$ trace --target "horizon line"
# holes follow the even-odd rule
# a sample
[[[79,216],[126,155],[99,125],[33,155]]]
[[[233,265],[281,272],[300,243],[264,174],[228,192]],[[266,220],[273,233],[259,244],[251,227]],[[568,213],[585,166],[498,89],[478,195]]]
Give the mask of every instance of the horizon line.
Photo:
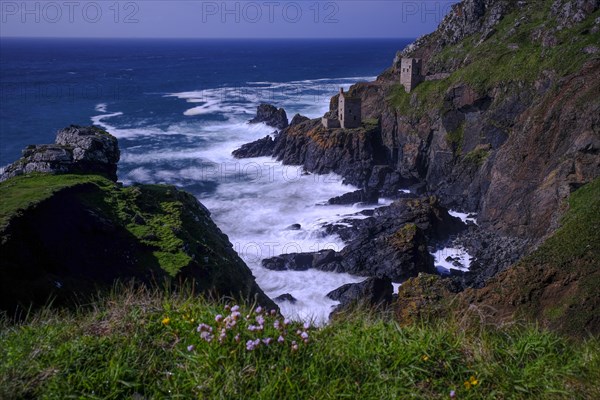
[[[82,39],[106,39],[129,40],[182,40],[241,40],[245,41],[250,40],[271,40],[275,41],[286,40],[370,40],[415,40],[417,37],[278,37],[274,38],[270,37],[117,37],[95,36],[83,36],[79,37],[71,36],[0,36],[0,40],[5,39]]]

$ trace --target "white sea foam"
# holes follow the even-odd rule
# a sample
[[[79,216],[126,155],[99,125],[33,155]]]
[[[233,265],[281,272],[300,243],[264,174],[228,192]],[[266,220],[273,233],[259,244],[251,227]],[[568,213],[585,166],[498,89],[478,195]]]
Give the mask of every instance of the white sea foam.
[[[346,283],[359,282],[365,279],[344,274],[316,271],[271,271],[262,267],[260,260],[284,253],[311,252],[328,248],[340,251],[345,245],[337,236],[323,234],[322,226],[340,219],[345,215],[362,210],[357,206],[322,206],[317,204],[330,198],[356,189],[342,184],[339,175],[303,175],[300,167],[284,166],[267,158],[257,159],[257,165],[269,162],[269,174],[263,173],[260,179],[243,183],[237,182],[221,182],[216,193],[200,200],[211,210],[214,219],[229,237],[240,255],[252,269],[259,285],[272,298],[288,292],[299,301],[294,304],[279,302],[285,316],[292,317],[309,317],[319,322],[326,321],[333,305],[338,304],[324,296],[330,291]],[[287,229],[293,224],[300,224],[300,230]]]
[[[439,249],[432,253],[434,257],[434,264],[439,273],[448,274],[451,269],[462,271],[468,271],[470,266],[471,258],[470,256],[464,248],[446,247],[447,248]],[[454,265],[452,260],[450,261],[445,261],[449,257],[458,261],[461,265]]]
[[[100,103],[95,106],[95,110],[98,112],[105,113],[107,112],[107,104],[105,103]]]
[[[118,127],[116,123],[109,123],[110,119],[123,114],[118,112],[107,114],[105,104],[99,104],[96,109],[104,114],[92,117],[94,123],[102,126],[120,139],[137,139],[135,147],[127,147],[128,141],[123,142],[120,168],[125,172],[118,177],[125,183],[169,183],[183,186],[199,182],[217,182],[216,191],[202,195],[201,200],[211,211],[213,219],[227,235],[240,255],[252,270],[259,285],[272,299],[287,292],[297,299],[295,305],[284,301],[279,304],[284,315],[292,318],[311,319],[318,323],[324,323],[336,302],[326,297],[328,292],[344,284],[363,281],[364,277],[312,270],[306,271],[271,271],[262,267],[261,259],[285,253],[318,251],[327,248],[340,250],[345,246],[338,236],[324,234],[323,225],[346,218],[357,219],[368,217],[353,214],[368,207],[357,205],[323,205],[328,199],[358,189],[342,184],[342,178],[334,174],[324,175],[305,174],[301,167],[284,165],[268,157],[239,160],[233,159],[231,152],[243,144],[263,137],[275,130],[262,124],[250,124],[246,122],[254,113],[259,102],[269,102],[286,109],[290,117],[297,112],[310,117],[318,117],[327,110],[330,96],[336,93],[339,86],[347,87],[360,78],[297,81],[284,83],[268,82],[251,82],[244,88],[223,88],[167,94],[197,105],[182,112],[187,116],[218,115],[226,116],[226,121],[208,123],[201,118],[190,118],[165,128],[154,126]],[[183,140],[175,147],[160,146],[162,137],[180,135]],[[274,94],[266,100],[263,93],[251,85],[263,85]],[[293,224],[301,224],[298,230],[287,229]],[[389,204],[389,200],[380,199],[380,205]],[[138,139],[145,139],[144,144],[140,145]]]
[[[116,113],[98,115],[91,118],[93,123],[93,124],[101,126],[110,131],[112,134],[116,136],[114,132],[118,131],[118,129],[112,126],[103,121],[112,117],[123,115],[123,113],[121,112],[114,112]]]
[[[464,213],[452,210],[449,210],[448,213],[452,216],[459,218],[465,223],[467,223],[467,221],[474,222],[472,223],[477,224],[477,222],[476,218],[470,217],[471,213]]]
[[[284,107],[290,117],[297,113],[301,113],[312,118],[319,117],[328,110],[330,97],[336,93],[341,86],[346,90],[353,84],[359,81],[372,80],[376,77],[356,77],[352,78],[328,79],[319,79],[285,82],[247,82],[247,86],[215,88],[167,94],[168,97],[175,97],[185,100],[189,103],[202,103],[201,105],[185,110],[183,115],[190,116],[213,114],[221,114],[242,113],[248,115],[253,115],[257,104],[262,103],[271,103],[280,107]]]

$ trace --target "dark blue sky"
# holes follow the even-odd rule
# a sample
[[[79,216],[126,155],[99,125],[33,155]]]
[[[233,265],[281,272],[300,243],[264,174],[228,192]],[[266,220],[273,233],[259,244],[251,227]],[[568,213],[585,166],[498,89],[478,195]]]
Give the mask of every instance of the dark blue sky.
[[[1,0],[0,5],[0,35],[4,37],[12,36],[47,37],[159,37],[170,38],[181,37],[204,38],[344,38],[403,37],[412,38],[433,31],[455,1],[353,0],[321,1],[317,0],[211,1],[189,0],[180,1],[152,0],[125,1],[105,0],[88,1],[70,0],[43,1]]]

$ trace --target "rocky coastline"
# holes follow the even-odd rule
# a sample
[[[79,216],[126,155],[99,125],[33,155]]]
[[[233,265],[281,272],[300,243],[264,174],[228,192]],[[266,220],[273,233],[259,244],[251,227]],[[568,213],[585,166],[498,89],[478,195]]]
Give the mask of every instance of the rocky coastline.
[[[517,279],[508,271],[532,255],[561,228],[571,195],[600,177],[600,61],[592,43],[600,32],[599,1],[554,0],[546,15],[550,22],[542,25],[533,5],[526,1],[466,0],[456,4],[434,33],[424,36],[397,54],[390,67],[371,82],[358,83],[332,97],[324,119],[295,115],[289,123],[285,109],[261,103],[251,124],[262,123],[275,129],[271,134],[233,151],[234,158],[272,157],[287,165],[301,165],[308,174],[336,173],[358,190],[327,200],[327,204],[378,204],[380,198],[391,200],[391,204],[362,212],[360,216],[324,226],[324,232],[338,235],[347,245],[338,251],[286,254],[262,260],[264,268],[281,271],[314,269],[349,273],[367,278],[363,283],[344,286],[328,294],[344,306],[361,300],[375,305],[392,302],[391,284],[428,282],[424,275],[439,275],[431,253],[451,246],[465,249],[471,257],[468,270],[453,256],[445,260],[457,267],[437,280],[443,292],[472,294],[475,289],[493,292],[495,283]],[[197,290],[235,296],[257,297],[266,304],[274,305],[255,283],[252,274],[211,219],[207,210],[192,196],[173,187],[137,186],[125,189],[115,181],[119,152],[116,138],[96,127],[71,126],[59,132],[55,144],[28,146],[21,159],[2,170],[0,181],[8,194],[27,179],[51,182],[47,176],[58,176],[49,195],[3,216],[2,235],[2,292],[7,293],[0,306],[9,309],[81,286],[80,277],[92,285],[130,276],[147,283],[161,278],[192,279]],[[77,241],[84,231],[88,239],[73,259],[85,259],[83,252],[106,254],[104,262],[115,266],[106,270],[93,262],[84,266],[65,256],[73,250],[52,240],[56,225],[75,211],[81,224],[61,224],[61,236]],[[340,127],[340,104],[360,104],[360,120],[349,128]],[[402,62],[407,59],[420,67],[420,79],[407,87],[402,83]],[[36,237],[35,255],[41,260],[58,259],[54,264],[35,263],[20,242]],[[516,63],[534,57],[529,66],[508,71],[496,67],[503,56]],[[465,222],[451,215],[451,209],[477,216],[477,223]],[[527,46],[533,42],[544,48],[540,53],[527,53]],[[27,283],[22,299],[12,288]],[[121,238],[115,251],[108,251],[115,237]],[[293,294],[285,293],[279,300],[294,302]],[[561,61],[567,54],[571,59],[569,66]],[[30,272],[18,269],[30,264]],[[152,267],[140,272],[143,263]]]
[[[469,272],[455,272],[447,279],[454,291],[478,288],[534,250],[556,231],[566,210],[565,203],[571,194],[600,175],[600,104],[596,93],[600,83],[600,60],[590,52],[587,42],[600,31],[600,19],[591,17],[600,7],[599,1],[576,2],[556,0],[548,12],[551,24],[533,30],[524,23],[535,17],[529,2],[510,2],[491,0],[467,0],[455,5],[434,33],[424,36],[398,54],[391,66],[374,81],[352,85],[347,95],[361,102],[362,122],[358,128],[346,129],[324,126],[320,118],[302,120],[245,146],[233,153],[236,158],[271,156],[285,164],[300,165],[309,173],[336,173],[361,190],[328,201],[332,204],[359,202],[374,203],[379,196],[396,201],[392,205],[379,208],[365,219],[344,221],[344,226],[327,226],[327,232],[339,234],[347,245],[343,251],[285,255],[262,261],[265,267],[276,269],[298,269],[313,268],[348,272],[374,278],[386,278],[399,282],[422,273],[435,273],[428,251],[446,246],[466,248],[472,259]],[[528,40],[541,41],[546,53],[560,52],[572,54],[579,67],[568,69],[555,59],[539,56],[539,66],[523,68],[508,75],[489,64],[485,55],[506,51],[517,60]],[[476,214],[477,222],[453,231],[453,220],[445,220],[446,235],[433,236],[430,226],[449,209]],[[417,58],[422,66],[423,81],[409,93],[399,84],[401,59]],[[410,203],[429,204],[424,221],[415,222],[416,216],[404,218],[399,211]],[[331,98],[327,119],[338,118],[339,93]],[[579,25],[585,24],[576,39],[566,34]],[[278,110],[273,106],[261,105],[259,109]],[[557,38],[562,36],[572,38],[569,44]],[[393,260],[394,270],[386,266],[386,260]]]

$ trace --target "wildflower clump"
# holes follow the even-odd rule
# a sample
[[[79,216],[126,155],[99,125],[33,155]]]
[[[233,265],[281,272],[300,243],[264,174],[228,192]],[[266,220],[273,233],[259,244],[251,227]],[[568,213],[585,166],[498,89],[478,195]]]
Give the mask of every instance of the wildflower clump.
[[[474,376],[470,376],[470,378],[464,382],[464,385],[467,390],[471,390],[470,389],[475,386],[479,383],[478,379]]]
[[[261,305],[251,309],[243,316],[242,311],[239,305],[224,305],[222,312],[216,312],[213,317],[208,318],[204,317],[192,318],[188,312],[184,313],[183,324],[196,320],[201,322],[190,330],[193,334],[185,335],[183,330],[178,329],[176,333],[187,336],[180,340],[188,352],[196,352],[206,345],[213,346],[228,346],[241,349],[247,352],[276,347],[295,353],[310,343],[311,331],[315,329],[310,322],[294,322],[281,316],[277,310],[265,310]],[[173,329],[173,324],[165,323],[163,319],[163,325],[169,329]]]

